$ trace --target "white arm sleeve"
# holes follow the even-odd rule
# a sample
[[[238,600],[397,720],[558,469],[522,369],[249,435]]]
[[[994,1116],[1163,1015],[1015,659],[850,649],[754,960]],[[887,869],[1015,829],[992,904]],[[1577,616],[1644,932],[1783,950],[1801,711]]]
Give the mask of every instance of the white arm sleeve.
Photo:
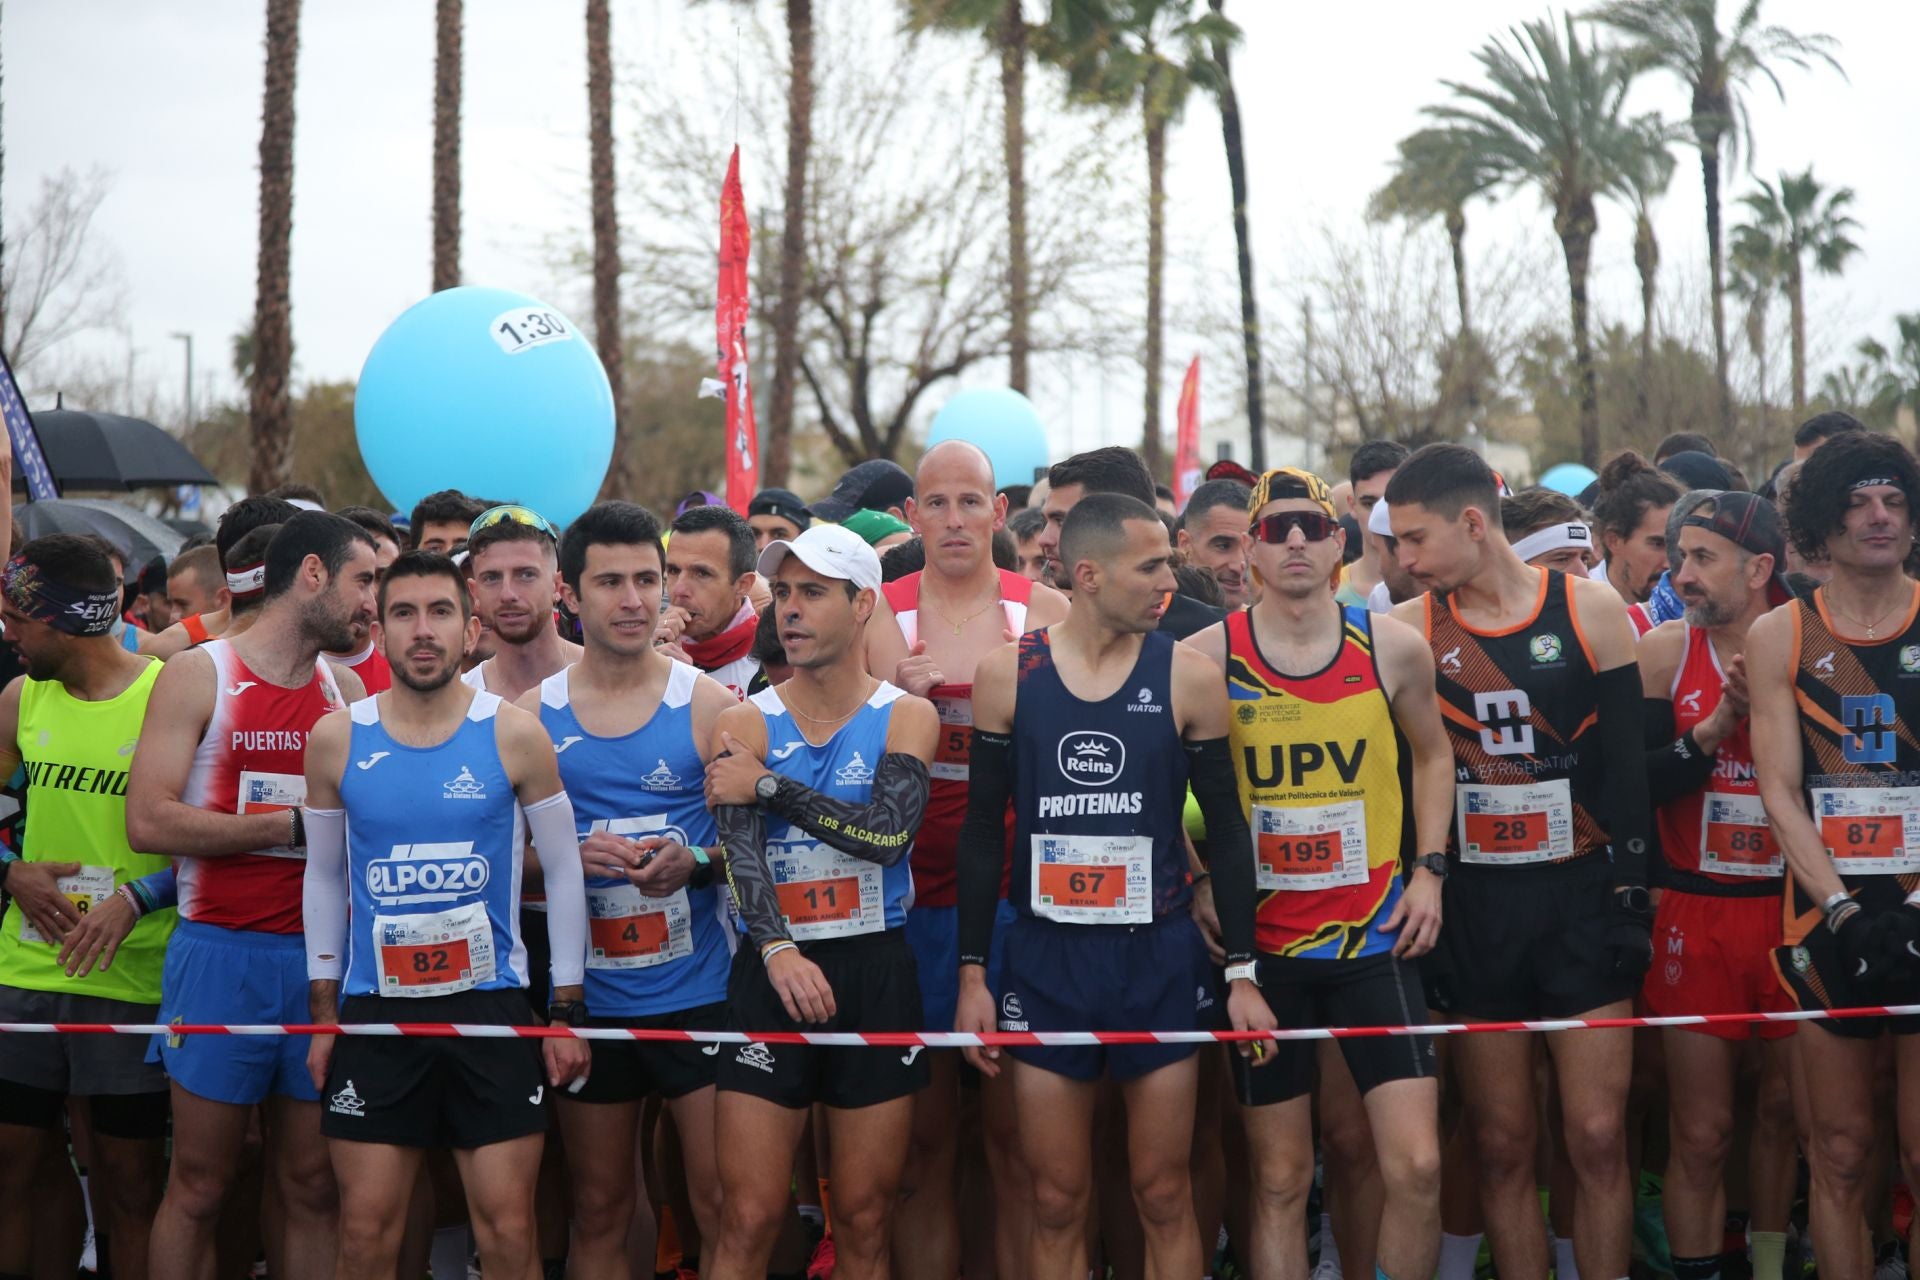
[[[547,900],[547,921],[551,954],[551,981],[554,986],[571,986],[583,983],[588,934],[588,917],[574,811],[564,790],[523,810],[532,844],[538,850]]]
[[[344,973],[349,910],[346,873],[346,817],[344,809],[318,810],[308,808],[303,810],[307,842],[307,854],[303,886],[303,913],[308,979],[341,981]]]

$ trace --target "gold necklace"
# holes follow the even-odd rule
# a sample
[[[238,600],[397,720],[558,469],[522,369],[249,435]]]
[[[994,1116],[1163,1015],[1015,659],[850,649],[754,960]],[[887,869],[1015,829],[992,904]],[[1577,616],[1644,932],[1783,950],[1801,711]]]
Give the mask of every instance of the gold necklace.
[[[1906,600],[1898,602],[1871,621],[1864,620],[1859,616],[1839,606],[1829,592],[1828,599],[1835,612],[1863,626],[1866,632],[1865,638],[1870,641],[1877,639],[1877,625],[1893,614],[1913,603],[1911,593]]]
[[[952,628],[953,634],[957,639],[962,633],[965,625],[986,612],[1002,603],[1001,597],[997,594],[985,604],[957,622],[941,608],[923,597],[923,602],[938,616]]]
[[[783,700],[791,713],[811,723],[818,724],[833,724],[843,721],[858,711],[872,695],[874,689],[879,683],[875,680],[861,695],[855,705],[846,712],[831,718],[820,718],[811,716],[798,708],[791,699],[790,694]]]

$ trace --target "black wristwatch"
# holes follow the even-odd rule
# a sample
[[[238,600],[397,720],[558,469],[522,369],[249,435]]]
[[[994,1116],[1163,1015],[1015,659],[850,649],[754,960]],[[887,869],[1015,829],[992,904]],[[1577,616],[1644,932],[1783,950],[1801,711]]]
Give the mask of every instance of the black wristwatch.
[[[1651,913],[1652,907],[1649,890],[1645,886],[1637,885],[1616,886],[1614,893],[1617,904],[1636,915],[1647,915]]]
[[[756,797],[762,804],[771,803],[777,795],[780,780],[778,776],[770,772],[757,779],[754,788]]]
[[[584,1001],[563,1001],[550,1003],[547,1012],[549,1023],[563,1023],[570,1027],[578,1028],[586,1025],[588,1018],[588,1010]]]
[[[1446,854],[1438,852],[1421,855],[1414,862],[1415,869],[1425,869],[1435,876],[1435,878],[1443,881],[1447,878],[1450,869]]]

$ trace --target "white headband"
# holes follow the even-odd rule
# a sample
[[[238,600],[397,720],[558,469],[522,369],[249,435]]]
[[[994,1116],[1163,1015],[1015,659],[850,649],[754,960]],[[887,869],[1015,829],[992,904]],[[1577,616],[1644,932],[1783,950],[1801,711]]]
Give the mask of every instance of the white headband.
[[[1522,561],[1530,561],[1536,557],[1566,548],[1575,547],[1584,550],[1592,549],[1593,544],[1590,526],[1578,521],[1552,525],[1536,530],[1512,544],[1513,551]]]
[[[1375,502],[1368,515],[1367,526],[1368,531],[1380,536],[1393,537],[1389,518],[1388,503],[1382,498]]]
[[[235,595],[243,595],[264,589],[265,579],[265,570],[263,563],[235,572],[227,572],[225,576],[228,588]]]

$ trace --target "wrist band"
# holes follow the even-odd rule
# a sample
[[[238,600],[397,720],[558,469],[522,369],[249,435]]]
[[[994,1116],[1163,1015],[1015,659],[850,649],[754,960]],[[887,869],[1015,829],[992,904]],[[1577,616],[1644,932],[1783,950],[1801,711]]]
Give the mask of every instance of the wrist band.
[[[1203,883],[1211,879],[1213,874],[1208,870],[1203,870],[1192,875],[1191,880],[1191,887],[1196,889]]]
[[[761,951],[763,966],[773,956],[787,950],[798,950],[797,944],[790,940],[782,940],[771,944]]]
[[[126,902],[133,911],[137,920],[145,914],[137,897],[130,885],[122,885],[116,890],[116,895]]]
[[[1841,926],[1848,920],[1859,914],[1862,909],[1858,903],[1850,900],[1841,904],[1828,914],[1825,922],[1829,932],[1837,935]]]
[[[696,864],[701,867],[708,867],[712,864],[704,847],[696,845],[688,845],[689,850]]]
[[[133,895],[138,914],[142,916],[158,909],[158,903],[149,888],[141,881],[130,881],[121,887],[123,892],[129,892]]]
[[[1843,889],[1828,896],[1821,904],[1822,913],[1830,916],[1837,906],[1852,899],[1851,894]]]

